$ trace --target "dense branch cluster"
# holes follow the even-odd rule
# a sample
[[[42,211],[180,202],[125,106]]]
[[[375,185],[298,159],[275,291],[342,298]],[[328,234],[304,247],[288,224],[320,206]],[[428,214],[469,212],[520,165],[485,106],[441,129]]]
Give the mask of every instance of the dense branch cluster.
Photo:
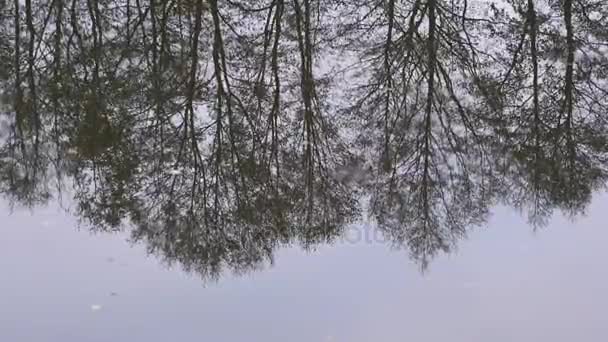
[[[113,230],[129,224],[136,240],[145,240],[150,250],[209,277],[220,272],[223,266],[244,270],[270,259],[277,245],[298,241],[306,246],[335,239],[360,213],[360,198],[369,198],[368,213],[396,244],[405,245],[423,266],[436,252],[448,250],[471,227],[485,222],[491,206],[500,201],[526,211],[534,224],[543,224],[555,208],[572,215],[584,210],[594,191],[604,186],[607,174],[608,44],[608,3],[601,0],[352,0],[14,0],[0,1],[0,192],[14,202],[29,205],[44,203],[64,189],[74,195],[80,216],[98,230]]]

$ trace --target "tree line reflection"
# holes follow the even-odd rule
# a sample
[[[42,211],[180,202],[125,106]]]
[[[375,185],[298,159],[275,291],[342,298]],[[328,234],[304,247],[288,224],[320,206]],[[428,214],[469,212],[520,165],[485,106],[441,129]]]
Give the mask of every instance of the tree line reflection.
[[[543,225],[555,210],[574,216],[584,211],[594,192],[604,187],[607,178],[608,4],[600,0],[510,0],[490,2],[459,0],[266,0],[254,2],[242,0],[28,0],[0,3],[0,192],[15,205],[39,206],[63,194],[73,196],[78,215],[95,230],[110,231],[126,228],[153,253],[207,277],[217,277],[225,268],[244,272],[268,263],[277,247],[295,243],[308,247],[337,240],[364,212],[392,242],[406,247],[422,267],[440,251],[449,251],[470,228],[484,224],[492,207],[501,202],[525,211],[533,225]]]

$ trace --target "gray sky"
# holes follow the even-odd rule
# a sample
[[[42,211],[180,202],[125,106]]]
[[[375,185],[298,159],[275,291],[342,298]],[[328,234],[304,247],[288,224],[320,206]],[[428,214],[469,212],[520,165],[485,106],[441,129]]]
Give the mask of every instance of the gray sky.
[[[557,217],[542,231],[533,234],[523,218],[511,210],[498,209],[487,227],[471,233],[455,254],[435,259],[426,275],[420,274],[405,252],[395,251],[380,243],[343,244],[323,247],[312,253],[304,253],[295,248],[278,251],[273,268],[241,277],[226,276],[217,283],[204,285],[200,280],[177,269],[167,269],[152,257],[148,257],[141,246],[130,246],[123,235],[91,234],[77,230],[73,219],[54,208],[38,210],[33,214],[27,211],[17,211],[11,215],[1,204],[0,256],[0,342],[53,341],[69,342],[108,341],[307,341],[428,341],[499,342],[503,341],[604,342],[608,336],[608,272],[606,266],[608,255],[608,232],[606,228],[608,196],[597,197],[586,217],[573,222]]]

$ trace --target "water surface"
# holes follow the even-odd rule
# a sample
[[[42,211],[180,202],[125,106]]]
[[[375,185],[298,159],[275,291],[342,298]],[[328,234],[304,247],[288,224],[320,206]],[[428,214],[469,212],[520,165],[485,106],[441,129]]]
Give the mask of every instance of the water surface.
[[[28,0],[0,2],[0,274],[0,341],[161,341],[165,340],[272,341],[604,341],[606,334],[605,217],[608,149],[608,2],[596,0],[483,1],[479,0],[263,0],[145,0]],[[360,231],[374,232],[375,239],[352,239]]]
[[[590,208],[588,216],[575,222],[557,216],[545,230],[534,233],[519,215],[508,209],[498,210],[486,228],[474,232],[453,255],[438,258],[423,275],[404,251],[392,251],[383,243],[341,243],[306,253],[298,248],[282,249],[276,253],[274,265],[262,271],[239,276],[224,275],[219,281],[205,283],[195,274],[187,274],[176,267],[167,269],[156,258],[147,256],[142,245],[129,245],[124,234],[94,234],[76,229],[75,220],[52,206],[33,213],[21,210],[2,216],[3,224],[0,233],[0,271],[3,276],[0,285],[0,337],[1,341],[126,341],[140,340],[297,341],[540,341],[602,341],[606,335],[606,317],[608,278],[604,265],[608,254],[605,248],[608,239],[603,211],[608,199],[601,195]],[[92,305],[102,306],[96,312]]]

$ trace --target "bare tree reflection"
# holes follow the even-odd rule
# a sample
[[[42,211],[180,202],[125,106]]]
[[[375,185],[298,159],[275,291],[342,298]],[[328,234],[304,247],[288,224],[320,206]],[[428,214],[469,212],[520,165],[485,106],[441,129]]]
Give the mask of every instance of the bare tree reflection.
[[[594,192],[606,182],[606,130],[608,57],[608,5],[598,0],[511,0],[495,3],[435,0],[325,0],[228,0],[121,0],[28,0],[0,3],[0,192],[14,203],[32,206],[45,203],[64,189],[73,194],[79,216],[94,229],[104,231],[130,229],[135,240],[144,242],[151,252],[211,279],[218,276],[224,268],[243,272],[270,262],[275,248],[295,242],[310,247],[337,239],[347,225],[360,217],[359,195],[370,195],[369,213],[394,244],[408,247],[412,256],[423,266],[440,251],[449,251],[471,227],[485,223],[492,205],[500,201],[527,211],[532,224],[544,224],[555,209],[573,215],[584,211]]]
[[[581,213],[589,202],[594,191],[604,186],[606,178],[606,108],[605,93],[607,58],[601,51],[605,45],[605,29],[607,6],[594,1],[553,3],[548,12],[537,9],[545,3],[530,0],[525,3],[512,3],[514,15],[495,8],[495,35],[507,48],[504,53],[498,54],[499,63],[488,64],[493,68],[484,79],[485,86],[494,92],[485,98],[502,106],[486,118],[495,126],[494,131],[500,139],[496,142],[501,154],[506,154],[501,167],[511,192],[509,201],[519,207],[528,208],[530,220],[536,224],[542,224],[555,208],[570,214]]]

